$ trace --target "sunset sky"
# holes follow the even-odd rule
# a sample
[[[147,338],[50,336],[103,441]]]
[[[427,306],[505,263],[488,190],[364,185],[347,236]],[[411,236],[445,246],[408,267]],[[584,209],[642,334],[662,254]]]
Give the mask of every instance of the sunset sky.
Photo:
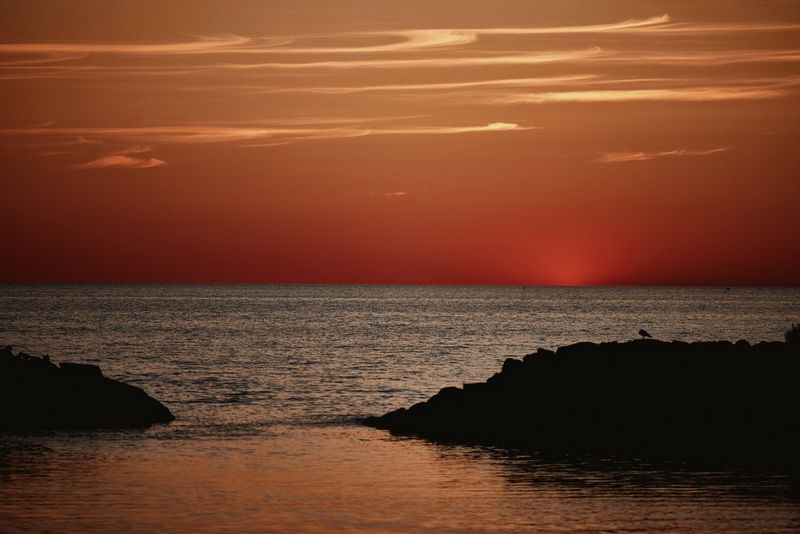
[[[0,0],[0,195],[2,207],[0,282],[628,284],[800,285],[800,1],[488,0],[378,2],[374,0],[158,0]]]

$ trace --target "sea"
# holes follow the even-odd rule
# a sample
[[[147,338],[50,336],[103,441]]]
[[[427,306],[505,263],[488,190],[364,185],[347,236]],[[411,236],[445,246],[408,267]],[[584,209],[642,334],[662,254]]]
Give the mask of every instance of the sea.
[[[0,532],[279,532],[283,533],[642,532],[800,533],[800,473],[792,469],[724,464],[658,463],[636,458],[543,456],[531,451],[435,443],[362,426],[360,419],[425,400],[443,387],[484,380],[499,370],[505,359],[581,341],[622,341],[636,338],[641,327],[662,340],[780,340],[793,321],[800,322],[800,288],[642,287],[283,286],[276,285],[156,286],[32,286],[0,285],[0,344],[34,355],[100,365],[105,375],[141,387],[168,406],[177,418],[173,423],[132,430],[0,434]]]

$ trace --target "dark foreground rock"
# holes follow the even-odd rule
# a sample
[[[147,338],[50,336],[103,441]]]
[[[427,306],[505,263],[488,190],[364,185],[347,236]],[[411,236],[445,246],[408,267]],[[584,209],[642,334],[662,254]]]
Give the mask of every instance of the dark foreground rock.
[[[161,403],[147,395],[142,389],[104,377],[99,367],[92,365],[69,363],[53,364],[48,357],[38,358],[21,353],[15,356],[9,346],[0,350],[0,431],[17,430],[74,429],[144,427],[156,423],[168,422],[175,419],[171,412]]]
[[[576,452],[739,459],[800,460],[800,345],[780,342],[760,343],[752,346],[746,342],[664,342],[652,340],[639,340],[622,343],[580,343],[560,348],[555,352],[541,349],[520,359],[506,359],[501,371],[485,382],[445,388],[425,402],[364,421],[369,425],[403,435],[414,435],[442,441],[503,445],[553,452]]]

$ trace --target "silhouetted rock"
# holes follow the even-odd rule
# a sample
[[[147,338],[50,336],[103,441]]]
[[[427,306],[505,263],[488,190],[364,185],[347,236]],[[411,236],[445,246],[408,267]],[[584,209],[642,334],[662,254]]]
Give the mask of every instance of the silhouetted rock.
[[[793,324],[785,333],[785,338],[786,342],[791,344],[800,345],[800,324]]]
[[[152,424],[173,421],[174,417],[166,407],[146,394],[142,389],[104,377],[99,367],[94,365],[70,363],[53,364],[48,357],[38,358],[22,353],[14,355],[10,346],[0,351],[0,431],[30,429],[74,429],[144,427]]]
[[[426,402],[365,420],[366,424],[398,434],[413,435],[444,441],[503,445],[549,451],[565,451],[684,457],[697,456],[736,459],[800,459],[800,345],[780,342],[763,342],[751,346],[748,342],[666,342],[649,339],[640,339],[623,343],[581,343],[559,348],[556,352],[540,349],[521,360],[507,359],[500,372],[481,384],[465,384],[464,389],[447,387]]]

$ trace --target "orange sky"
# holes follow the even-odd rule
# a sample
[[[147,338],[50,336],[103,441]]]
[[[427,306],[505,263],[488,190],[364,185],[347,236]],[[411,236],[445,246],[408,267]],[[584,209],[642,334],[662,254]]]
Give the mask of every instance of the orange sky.
[[[800,1],[489,0],[376,2],[367,0],[289,1],[0,0],[0,191],[5,219],[0,231],[5,258],[0,267],[2,282],[261,282],[553,284],[800,284],[800,149]]]

